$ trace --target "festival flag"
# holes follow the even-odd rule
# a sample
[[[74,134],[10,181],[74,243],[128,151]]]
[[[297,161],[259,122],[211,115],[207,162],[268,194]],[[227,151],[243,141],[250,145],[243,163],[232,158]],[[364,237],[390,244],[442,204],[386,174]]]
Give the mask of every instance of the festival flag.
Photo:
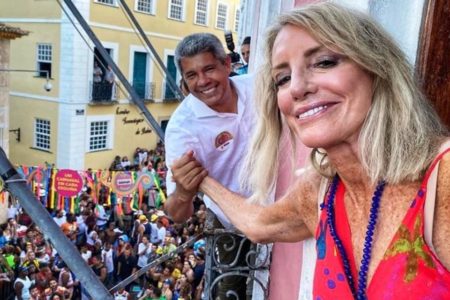
[[[75,197],[73,196],[71,197],[70,198],[70,213],[74,214],[75,212]]]
[[[35,167],[33,171],[35,179],[34,181],[33,179],[33,190],[35,193],[36,198],[39,199],[41,192],[42,183],[41,185],[42,177],[41,167]]]
[[[153,174],[152,173],[156,188],[157,186],[158,192],[155,202],[155,207],[158,208],[164,203],[165,203],[166,199],[165,195],[161,188],[160,184],[160,180],[159,175],[155,174]]]
[[[50,203],[49,207],[50,209],[54,209],[55,207],[55,193],[56,195],[55,187],[55,183],[56,169],[52,169],[51,174],[51,184],[50,199]]]
[[[73,197],[63,197],[63,207],[64,211],[69,212],[71,212],[71,198]]]
[[[144,196],[144,190],[143,185],[141,182],[138,186],[138,197],[139,201],[138,205],[138,209],[141,209],[142,208],[142,204]]]
[[[116,203],[116,212],[118,216],[123,216],[124,212],[123,214],[122,200],[117,194]]]

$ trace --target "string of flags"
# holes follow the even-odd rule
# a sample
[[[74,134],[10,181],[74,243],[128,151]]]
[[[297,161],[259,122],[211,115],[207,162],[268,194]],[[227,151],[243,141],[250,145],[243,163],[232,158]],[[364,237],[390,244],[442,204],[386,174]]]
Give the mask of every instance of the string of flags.
[[[46,207],[50,209],[62,209],[68,212],[75,213],[79,212],[79,204],[84,191],[89,187],[91,191],[90,196],[96,205],[102,204],[114,208],[119,215],[128,214],[141,208],[145,196],[150,197],[158,209],[161,204],[165,202],[166,198],[161,186],[161,181],[157,173],[146,171],[110,171],[106,170],[84,171],[65,169],[57,169],[49,166],[43,167],[18,166],[16,171],[24,177],[31,190],[38,200]],[[6,197],[5,190],[0,193],[0,201],[5,201]]]

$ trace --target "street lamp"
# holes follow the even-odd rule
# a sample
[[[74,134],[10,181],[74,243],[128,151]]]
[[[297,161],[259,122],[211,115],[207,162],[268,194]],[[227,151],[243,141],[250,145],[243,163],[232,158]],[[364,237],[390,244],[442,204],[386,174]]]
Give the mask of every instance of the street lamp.
[[[46,75],[46,82],[44,85],[44,89],[48,92],[50,92],[52,88],[52,85],[50,81],[49,72],[48,70],[35,70],[17,69],[0,69],[0,72],[24,72],[41,73],[45,73]]]

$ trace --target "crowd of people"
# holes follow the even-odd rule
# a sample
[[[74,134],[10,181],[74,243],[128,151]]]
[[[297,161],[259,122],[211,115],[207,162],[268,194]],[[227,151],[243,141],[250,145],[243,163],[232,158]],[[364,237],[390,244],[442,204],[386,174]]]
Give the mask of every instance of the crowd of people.
[[[161,180],[164,181],[166,176],[167,167],[165,163],[165,152],[163,143],[159,142],[156,148],[148,150],[143,148],[138,147],[134,152],[131,162],[127,156],[122,156],[116,155],[109,168],[110,171],[139,171],[143,169],[146,169],[150,171],[154,170],[158,175]]]
[[[144,201],[138,210],[119,217],[113,213],[113,208],[103,205],[101,196],[98,204],[93,200],[91,188],[87,188],[82,194],[78,213],[70,213],[63,210],[49,210],[55,222],[66,236],[79,249],[81,256],[108,289],[120,282],[162,255],[176,251],[178,246],[202,233],[206,212],[203,202],[198,198],[195,205],[195,213],[185,224],[175,224],[163,213],[163,207],[153,207],[151,202]],[[87,291],[67,266],[44,233],[37,227],[15,199],[9,198],[8,221],[0,226],[0,298],[5,299],[42,299],[91,299]],[[143,300],[158,299],[200,299],[204,269],[204,240],[200,239],[193,245],[171,259],[151,268],[142,276],[124,288],[119,289],[113,293],[115,299],[139,299]],[[154,170],[153,166],[163,165],[164,159],[164,147],[159,143],[157,148],[149,151],[139,148],[135,152],[134,161],[138,166],[133,165],[120,167],[112,166],[114,170],[129,170],[147,167],[158,174],[162,180],[165,178],[164,169]]]

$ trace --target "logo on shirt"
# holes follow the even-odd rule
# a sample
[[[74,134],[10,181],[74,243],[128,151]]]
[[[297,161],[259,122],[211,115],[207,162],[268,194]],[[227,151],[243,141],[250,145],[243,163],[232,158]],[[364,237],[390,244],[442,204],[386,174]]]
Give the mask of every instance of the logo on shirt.
[[[232,134],[226,131],[222,131],[219,135],[218,134],[215,140],[215,145],[216,149],[220,151],[224,151],[232,141],[233,137]]]

